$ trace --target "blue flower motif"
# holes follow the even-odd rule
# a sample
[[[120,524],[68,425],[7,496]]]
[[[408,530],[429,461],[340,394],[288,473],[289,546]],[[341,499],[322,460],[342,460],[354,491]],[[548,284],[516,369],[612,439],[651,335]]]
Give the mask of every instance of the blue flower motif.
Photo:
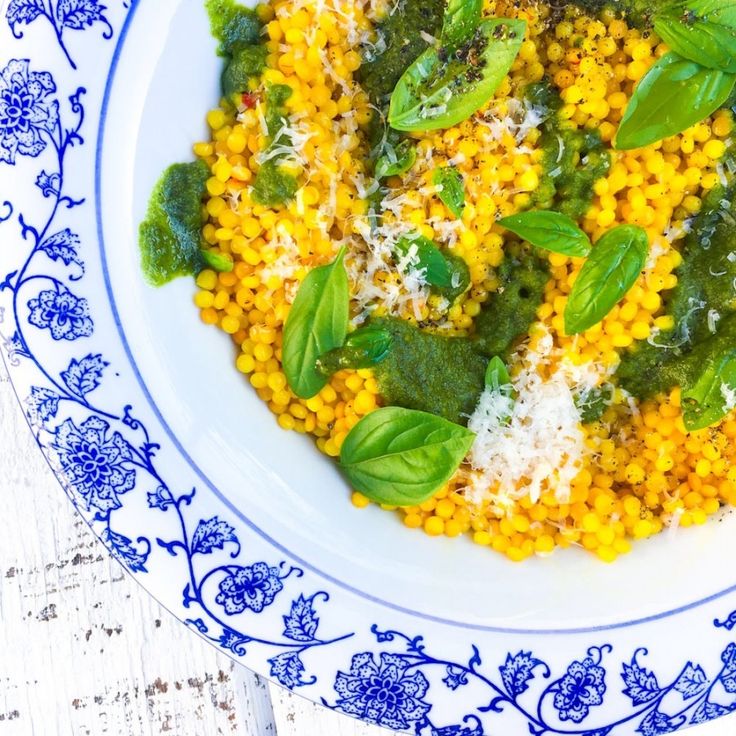
[[[380,656],[380,664],[376,663],[372,653],[364,652],[353,656],[349,673],[338,672],[334,687],[340,697],[336,702],[336,707],[346,713],[360,718],[370,723],[394,729],[407,729],[414,723],[421,720],[432,706],[422,699],[430,686],[426,678],[418,669],[408,674],[411,664],[399,655],[384,652]]]
[[[602,704],[606,686],[604,682],[605,674],[605,669],[597,664],[590,658],[586,658],[581,662],[575,661],[568,667],[567,674],[559,681],[558,688],[554,698],[554,706],[557,710],[561,721],[570,720],[578,724],[588,716],[590,708]]]
[[[65,287],[60,285],[54,290],[46,290],[41,292],[37,298],[32,299],[27,303],[30,310],[29,322],[40,329],[49,329],[54,340],[60,340],[65,339],[71,341],[84,336],[90,336],[93,331],[93,322],[89,315],[87,299],[77,297]]]
[[[17,154],[36,157],[44,150],[47,144],[44,134],[49,134],[56,128],[58,121],[58,103],[52,96],[56,89],[52,76],[47,72],[30,72],[28,59],[21,60],[13,59],[0,73],[0,159],[14,166]]]
[[[109,424],[98,417],[93,416],[78,426],[69,418],[57,429],[53,445],[59,459],[63,473],[69,484],[85,501],[89,510],[94,508],[104,512],[121,507],[118,496],[130,490],[135,486],[135,470],[128,465],[133,458],[131,448],[117,431],[108,437]]]
[[[216,597],[216,602],[222,606],[228,615],[238,614],[248,609],[258,613],[273,602],[276,596],[283,588],[278,567],[270,567],[264,562],[258,562],[250,566],[233,568],[234,572],[223,579],[219,585],[220,591]]]

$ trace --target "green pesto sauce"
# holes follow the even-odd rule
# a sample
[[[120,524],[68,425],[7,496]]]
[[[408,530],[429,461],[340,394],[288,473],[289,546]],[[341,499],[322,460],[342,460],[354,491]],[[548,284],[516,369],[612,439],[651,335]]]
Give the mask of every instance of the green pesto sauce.
[[[736,301],[734,294],[736,267],[733,254],[736,250],[736,184],[714,189],[705,200],[700,213],[695,219],[683,248],[683,261],[677,272],[679,282],[667,301],[667,313],[673,316],[675,326],[671,331],[657,335],[651,342],[641,343],[624,355],[617,374],[621,385],[636,396],[644,398],[669,389],[676,385],[687,386],[718,353],[736,345]],[[709,326],[709,312],[720,317],[714,325],[712,315]],[[710,326],[715,326],[715,336],[711,331]]]
[[[197,273],[203,266],[201,251],[202,204],[206,191],[206,183],[209,176],[209,169],[203,161],[184,164],[174,164],[164,172],[153,191],[146,216],[139,229],[139,243],[142,269],[149,282],[159,287],[179,276]]]
[[[230,101],[235,95],[241,94],[248,89],[249,79],[260,76],[266,66],[267,48],[263,43],[258,45],[246,46],[236,51],[224,67],[221,79],[222,94]]]
[[[254,11],[233,0],[206,0],[206,8],[209,16],[212,35],[219,41],[218,54],[225,57],[231,57],[243,46],[259,44],[261,37],[262,24]]]
[[[434,413],[456,423],[466,424],[484,388],[486,367],[490,358],[496,355],[505,356],[518,338],[526,334],[543,299],[544,289],[549,277],[546,263],[530,254],[524,254],[517,258],[510,257],[500,270],[502,286],[486,303],[475,321],[474,334],[469,337],[451,337],[429,332],[400,319],[384,318],[372,320],[370,325],[388,330],[392,336],[391,349],[385,359],[373,368],[380,392],[388,404]]]
[[[543,124],[540,144],[543,151],[543,173],[538,187],[533,196],[533,203],[538,208],[555,210],[577,220],[583,217],[589,208],[593,197],[593,184],[608,173],[610,166],[610,157],[597,131],[571,128],[558,117],[558,111],[562,104],[558,92],[547,82],[530,85],[526,93],[529,101],[546,109],[549,113]]]
[[[253,201],[264,206],[274,207],[288,201],[294,197],[298,189],[297,179],[291,174],[283,170],[279,162],[278,156],[263,162],[256,176],[252,187],[251,194]],[[286,119],[286,112],[285,105],[292,93],[290,86],[277,84],[268,87],[265,94],[265,117],[270,139],[269,146],[279,145],[278,134]]]
[[[442,27],[445,7],[445,0],[401,0],[397,7],[378,27],[378,33],[385,43],[385,50],[377,55],[365,55],[363,64],[357,74],[358,80],[373,102],[380,107],[392,92],[403,73],[428,46],[420,34],[420,30],[437,37]]]

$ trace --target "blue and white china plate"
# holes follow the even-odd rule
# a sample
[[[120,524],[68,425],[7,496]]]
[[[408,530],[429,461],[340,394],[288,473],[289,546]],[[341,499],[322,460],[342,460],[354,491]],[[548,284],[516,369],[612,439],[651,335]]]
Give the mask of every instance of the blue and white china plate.
[[[71,501],[109,550],[145,588],[189,627],[253,670],[327,707],[392,729],[431,736],[563,736],[656,736],[736,710],[736,522],[733,517],[638,544],[632,554],[609,567],[574,549],[518,566],[464,540],[437,540],[405,529],[396,518],[377,509],[355,510],[337,470],[302,437],[283,432],[232,366],[229,338],[201,324],[191,302],[194,285],[186,279],[156,291],[145,284],[139,273],[136,234],[151,187],[166,164],[190,158],[190,143],[205,135],[204,113],[217,102],[218,62],[201,0],[4,0],[0,17],[0,349],[31,430]]]

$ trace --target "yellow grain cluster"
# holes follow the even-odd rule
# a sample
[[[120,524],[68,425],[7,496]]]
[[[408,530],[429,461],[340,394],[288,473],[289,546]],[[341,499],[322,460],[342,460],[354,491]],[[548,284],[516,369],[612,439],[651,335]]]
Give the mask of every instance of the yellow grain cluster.
[[[362,127],[371,115],[367,98],[352,78],[361,62],[357,44],[380,12],[371,3],[352,0],[287,0],[258,8],[268,33],[269,67],[259,84],[281,83],[293,88],[286,108],[303,141],[292,167],[302,186],[292,204],[274,209],[252,203],[248,190],[259,167],[257,156],[268,144],[260,108],[209,112],[212,141],[195,144],[194,151],[212,167],[204,240],[235,261],[232,273],[201,272],[195,299],[203,320],[229,333],[239,350],[235,364],[277,416],[280,427],[314,435],[321,450],[334,457],[351,426],[381,402],[371,371],[342,371],[314,399],[300,400],[289,390],[281,365],[282,328],[295,290],[310,268],[334,258],[336,242],[353,236],[367,209],[359,191],[367,148]],[[418,160],[410,173],[387,182],[395,192],[405,194],[400,213],[385,216],[402,220],[464,258],[470,266],[472,288],[452,306],[431,295],[407,313],[408,318],[443,322],[459,335],[472,329],[473,319],[498,285],[495,270],[504,259],[505,233],[495,220],[528,207],[543,171],[538,127],[500,129],[494,121],[524,118],[519,101],[523,87],[546,76],[562,91],[561,118],[571,127],[594,128],[610,143],[636,82],[666,49],[654,35],[643,35],[609,12],[594,18],[569,8],[563,21],[551,24],[546,4],[490,1],[485,3],[487,14],[527,19],[527,37],[509,76],[482,114],[451,129],[417,136]],[[683,526],[702,523],[724,503],[736,503],[736,421],[729,419],[717,427],[687,435],[682,424],[678,390],[669,396],[642,404],[633,415],[621,396],[598,423],[585,427],[592,458],[574,481],[568,502],[562,503],[551,490],[536,503],[522,497],[506,514],[489,504],[471,505],[465,497],[466,468],[428,502],[399,510],[405,526],[452,538],[469,531],[474,541],[517,560],[578,544],[608,562],[630,549],[630,540],[647,537],[674,523]],[[731,115],[722,113],[669,140],[631,152],[612,151],[609,174],[595,183],[593,203],[581,224],[594,240],[615,224],[634,223],[648,230],[653,255],[638,283],[602,322],[574,339],[564,335],[562,314],[582,261],[552,254],[550,260],[552,276],[537,317],[566,357],[578,364],[591,361],[614,367],[620,349],[671,325],[662,312],[662,292],[674,287],[685,220],[699,210],[704,194],[719,183],[718,163],[732,129]],[[431,171],[449,161],[465,174],[467,206],[459,224],[431,191]],[[369,505],[364,495],[353,493],[355,506]]]

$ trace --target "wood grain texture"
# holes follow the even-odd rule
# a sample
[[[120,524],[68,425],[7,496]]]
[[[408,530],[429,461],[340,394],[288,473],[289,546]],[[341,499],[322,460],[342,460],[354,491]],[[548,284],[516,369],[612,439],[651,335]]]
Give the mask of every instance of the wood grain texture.
[[[367,726],[313,704],[272,685],[238,665],[206,643],[159,606],[109,555],[69,504],[34,443],[0,363],[0,679],[0,736],[221,736],[391,736],[389,731]]]
[[[221,736],[391,736],[391,732],[348,719],[267,682],[238,665],[192,633],[157,604],[105,551],[82,520],[76,517],[28,432],[7,378],[0,363],[0,654],[0,736]],[[736,736],[736,714],[688,731],[692,736]]]

